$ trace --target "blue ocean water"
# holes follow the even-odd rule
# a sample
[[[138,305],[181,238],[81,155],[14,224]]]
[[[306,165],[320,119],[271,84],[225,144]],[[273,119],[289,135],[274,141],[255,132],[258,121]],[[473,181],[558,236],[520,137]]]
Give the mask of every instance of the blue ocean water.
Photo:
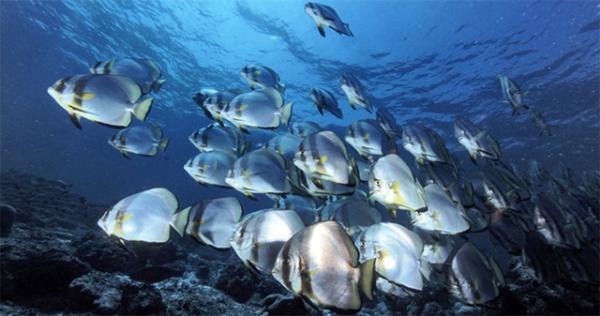
[[[107,203],[150,187],[163,186],[173,191],[184,205],[213,197],[238,194],[231,190],[199,186],[183,170],[184,163],[198,151],[186,139],[195,129],[210,123],[190,98],[200,87],[245,88],[238,71],[247,63],[262,63],[276,70],[287,87],[285,98],[294,102],[294,118],[311,119],[338,131],[357,119],[370,117],[366,111],[351,111],[339,86],[341,72],[353,72],[366,87],[376,106],[388,108],[400,124],[420,122],[434,129],[443,136],[449,148],[462,158],[466,158],[453,136],[452,121],[457,114],[468,117],[486,129],[499,140],[506,159],[523,168],[534,158],[551,170],[561,162],[579,172],[599,169],[600,153],[600,75],[600,7],[597,1],[464,1],[460,2],[350,1],[327,1],[351,27],[354,37],[339,36],[330,30],[323,39],[303,9],[304,1],[96,1],[1,1],[0,6],[0,38],[1,170],[16,169],[74,184],[75,190],[95,201]],[[85,120],[81,131],[75,128],[64,111],[46,94],[46,88],[58,79],[71,74],[88,72],[89,66],[99,60],[128,56],[152,58],[161,68],[167,83],[156,97],[149,119],[163,127],[171,142],[167,152],[154,158],[135,157],[128,161],[106,143],[116,130]],[[506,74],[528,91],[527,102],[543,113],[551,126],[553,136],[542,136],[525,115],[511,116],[510,106],[504,104],[495,78],[497,74]],[[335,92],[345,114],[343,120],[328,115],[320,116],[307,95],[311,87],[323,87]],[[247,209],[258,209],[271,203],[262,198],[258,202],[243,200]],[[270,132],[251,131],[255,142],[264,141]]]

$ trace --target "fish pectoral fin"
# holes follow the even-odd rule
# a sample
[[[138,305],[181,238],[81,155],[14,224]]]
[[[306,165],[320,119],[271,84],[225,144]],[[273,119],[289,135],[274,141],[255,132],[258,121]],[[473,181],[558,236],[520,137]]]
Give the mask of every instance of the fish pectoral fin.
[[[317,28],[321,36],[323,37],[327,36],[325,34],[325,26],[321,24],[319,24],[318,23]]]
[[[322,164],[323,164],[328,161],[328,156],[324,155],[326,156],[321,156],[319,159],[319,163]]]
[[[95,96],[95,94],[91,92],[85,92],[81,94],[76,96],[77,98],[85,101],[93,99]]]
[[[401,186],[399,181],[394,181],[391,186],[391,189],[395,192],[399,192]]]
[[[320,269],[311,269],[313,270],[308,270],[306,271],[306,275],[311,278],[315,277],[319,270]]]
[[[131,219],[132,217],[133,219],[133,214],[131,213],[126,213],[122,215],[119,219],[121,222],[125,222]]]
[[[128,153],[126,151],[122,150],[120,150],[120,154],[125,158],[127,159],[131,159],[128,155]]]

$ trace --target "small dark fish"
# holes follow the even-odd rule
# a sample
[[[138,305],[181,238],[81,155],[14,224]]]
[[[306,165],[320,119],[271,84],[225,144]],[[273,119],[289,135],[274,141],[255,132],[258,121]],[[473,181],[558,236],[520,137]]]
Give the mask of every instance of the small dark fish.
[[[310,97],[313,102],[317,107],[320,114],[323,115],[323,111],[325,110],[331,113],[338,118],[343,119],[343,114],[334,95],[330,91],[323,89],[317,88],[313,88],[310,92]]]
[[[348,24],[343,22],[334,9],[326,5],[321,4],[317,3],[307,2],[304,8],[306,13],[312,18],[317,25],[318,30],[321,36],[325,37],[325,27],[328,27],[340,34],[343,34],[349,36],[353,36]]]

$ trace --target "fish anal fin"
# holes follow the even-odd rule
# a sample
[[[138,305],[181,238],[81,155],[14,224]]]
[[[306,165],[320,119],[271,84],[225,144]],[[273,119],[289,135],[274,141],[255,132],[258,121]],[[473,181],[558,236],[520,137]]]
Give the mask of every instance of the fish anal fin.
[[[375,259],[371,259],[361,264],[360,269],[360,274],[359,283],[361,291],[369,300],[373,300],[373,295],[374,275],[374,265]]]

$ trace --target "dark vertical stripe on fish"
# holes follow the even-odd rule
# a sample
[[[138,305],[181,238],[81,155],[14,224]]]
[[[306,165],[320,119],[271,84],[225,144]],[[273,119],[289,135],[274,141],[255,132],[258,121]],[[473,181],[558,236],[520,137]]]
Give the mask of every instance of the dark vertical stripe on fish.
[[[304,259],[306,260],[302,260],[302,257],[299,257],[299,267],[301,283],[301,293],[310,297],[314,296],[313,295],[312,283],[309,258],[311,256],[305,256]]]
[[[66,87],[66,83],[70,81],[73,76],[69,76],[60,80],[55,88],[55,91],[58,93],[62,93]]]
[[[283,281],[286,288],[293,291],[291,280],[290,257],[290,242],[286,243],[286,245],[285,243],[281,252],[282,265],[281,266],[281,276]]]
[[[78,108],[82,108],[82,101],[84,101],[80,98],[83,96],[84,92],[86,86],[88,81],[92,78],[92,75],[89,75],[85,76],[81,76],[75,83],[75,85],[73,89],[74,98],[73,102]]]
[[[258,263],[260,262],[259,253],[259,247],[261,246],[258,242],[258,238],[259,232],[255,231],[254,232],[251,237],[251,249],[250,260],[254,263]],[[256,218],[256,222],[254,223],[254,227],[259,229],[264,226],[264,216],[260,216]]]
[[[317,137],[314,135],[312,135],[307,138],[308,144],[308,150],[311,155],[311,159],[315,160],[317,162],[317,166],[323,167],[323,165],[320,158],[320,154],[317,145]]]

